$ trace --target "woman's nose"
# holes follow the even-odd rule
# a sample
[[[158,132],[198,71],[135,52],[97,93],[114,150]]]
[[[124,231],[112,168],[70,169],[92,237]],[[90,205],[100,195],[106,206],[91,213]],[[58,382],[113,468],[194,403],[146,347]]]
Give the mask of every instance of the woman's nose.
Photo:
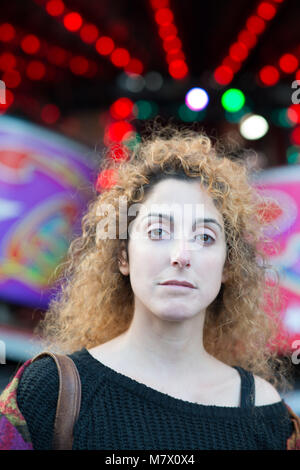
[[[188,248],[188,242],[185,240],[180,240],[176,245],[174,251],[171,256],[171,263],[173,266],[180,265],[180,267],[190,266],[190,251]]]

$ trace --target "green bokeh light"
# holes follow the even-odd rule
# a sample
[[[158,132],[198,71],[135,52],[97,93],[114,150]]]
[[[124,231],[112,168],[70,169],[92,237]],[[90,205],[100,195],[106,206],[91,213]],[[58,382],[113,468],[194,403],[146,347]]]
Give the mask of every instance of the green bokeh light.
[[[294,126],[295,124],[289,119],[288,114],[288,108],[283,108],[281,109],[277,109],[272,111],[271,116],[271,118],[274,124],[281,127],[290,128]]]
[[[298,146],[289,146],[287,150],[287,160],[288,164],[295,164],[300,163],[300,147]]]
[[[134,112],[138,120],[139,119],[144,120],[149,119],[156,115],[158,111],[158,107],[156,103],[151,101],[141,100],[140,100],[135,103],[134,108]]]
[[[222,95],[221,102],[224,109],[229,112],[236,112],[240,110],[244,106],[245,102],[245,96],[241,90],[233,88],[232,88],[230,89],[229,89]]]
[[[141,142],[141,137],[139,133],[136,132],[131,134],[133,135],[128,139],[124,141],[123,140],[123,144],[130,150],[133,150],[136,146],[137,145]]]

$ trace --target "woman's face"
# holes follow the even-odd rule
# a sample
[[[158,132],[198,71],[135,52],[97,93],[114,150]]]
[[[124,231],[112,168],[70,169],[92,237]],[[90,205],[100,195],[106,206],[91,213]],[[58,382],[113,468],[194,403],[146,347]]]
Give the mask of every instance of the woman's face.
[[[222,216],[216,208],[211,198],[198,182],[188,182],[169,178],[156,184],[143,203],[143,210],[139,211],[130,228],[130,236],[128,245],[129,261],[120,267],[120,271],[125,275],[130,275],[130,280],[135,299],[135,309],[142,310],[158,317],[163,320],[174,321],[182,321],[203,313],[218,295],[222,283],[226,280],[223,269],[226,258],[226,246]],[[186,281],[192,284],[195,288],[185,287],[164,286],[160,284],[170,280]],[[214,219],[217,223],[200,221],[193,227],[196,218]],[[166,218],[148,215],[154,213],[166,214]],[[170,215],[174,217],[170,223]]]

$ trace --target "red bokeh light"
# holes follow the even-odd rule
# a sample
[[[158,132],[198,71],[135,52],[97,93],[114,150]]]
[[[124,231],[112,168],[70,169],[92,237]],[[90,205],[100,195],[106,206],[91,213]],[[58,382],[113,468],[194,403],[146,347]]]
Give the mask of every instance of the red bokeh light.
[[[177,37],[170,37],[163,41],[163,47],[166,52],[170,52],[180,50],[182,45],[181,40]]]
[[[240,42],[236,42],[230,47],[229,54],[232,59],[237,62],[245,60],[245,59],[248,55],[248,50],[244,43]]]
[[[26,73],[28,77],[32,80],[39,80],[43,78],[46,73],[46,68],[44,64],[42,62],[38,61],[31,61],[28,65],[26,69]]]
[[[113,40],[109,37],[105,36],[103,36],[97,40],[96,45],[96,51],[102,55],[106,55],[110,54],[113,50],[114,48],[114,44]]]
[[[153,9],[157,9],[164,8],[169,6],[169,0],[150,0],[151,5]]]
[[[165,25],[169,25],[173,20],[173,15],[172,11],[168,8],[160,8],[162,9],[158,9],[155,14],[155,20],[158,24],[163,26]]]
[[[56,122],[59,118],[60,117],[60,113],[59,109],[56,105],[50,104],[46,104],[42,109],[41,113],[41,117],[44,122],[48,124],[52,124]]]
[[[225,65],[221,65],[216,69],[214,73],[214,77],[216,82],[222,85],[226,85],[230,83],[232,81],[233,77],[233,70],[229,67]]]
[[[265,27],[265,23],[263,19],[257,16],[254,15],[247,19],[246,26],[248,30],[249,31],[254,34],[257,35],[261,34],[264,31]]]
[[[0,55],[0,69],[3,70],[10,70],[16,67],[16,57],[11,53],[7,52]]]
[[[29,34],[24,37],[21,42],[21,46],[24,52],[25,52],[28,54],[34,54],[39,50],[40,46],[40,42],[38,38],[34,35],[33,34]]]
[[[121,97],[123,98],[120,98],[112,104],[110,108],[110,112],[113,118],[118,119],[124,119],[130,116],[132,113],[133,108],[134,104],[131,100],[125,97]]]
[[[81,15],[75,12],[71,12],[71,13],[66,14],[63,20],[64,26],[70,31],[77,31],[82,25],[82,19]]]
[[[169,64],[174,61],[176,60],[185,61],[185,56],[181,49],[176,51],[172,51],[167,54],[166,59],[167,63]]]
[[[112,52],[110,57],[113,64],[117,67],[126,67],[129,63],[130,59],[130,55],[128,51],[126,49],[122,48],[117,48]]]
[[[96,41],[99,35],[99,33],[98,29],[95,25],[91,24],[86,24],[81,28],[80,32],[80,36],[83,41],[89,44],[90,44]]]
[[[257,14],[262,18],[265,20],[270,20],[275,16],[276,12],[276,8],[271,3],[267,2],[264,2],[260,3],[257,9]]]
[[[176,79],[183,79],[188,73],[188,69],[186,64],[183,60],[177,59],[178,60],[173,60],[169,65],[169,72],[172,77]]]
[[[130,136],[128,135],[134,130],[132,125],[129,123],[125,121],[120,121],[110,124],[106,130],[106,140],[110,141],[111,142],[120,142],[124,139],[125,139]]]
[[[245,30],[242,30],[238,36],[238,41],[241,43],[246,44],[244,45],[250,49],[250,48],[254,47],[257,41],[256,36],[249,31]]]
[[[299,62],[296,56],[287,53],[282,56],[281,57],[279,61],[279,65],[282,71],[286,73],[293,73],[298,68]]]
[[[20,73],[16,70],[9,70],[5,72],[2,78],[2,79],[7,87],[11,88],[15,88],[18,87],[21,82],[21,78]]]
[[[89,63],[88,65],[88,61],[85,57],[81,56],[75,56],[71,58],[69,65],[72,72],[77,75],[82,75],[86,73],[88,69]]]
[[[222,65],[229,67],[229,69],[231,69],[233,73],[235,73],[239,70],[241,66],[241,62],[238,62],[234,60],[230,57],[227,57],[223,60]]]
[[[274,85],[278,82],[279,78],[279,73],[277,69],[273,66],[271,66],[267,65],[261,69],[259,73],[259,77],[261,81],[264,85],[270,86]]]
[[[291,133],[291,142],[296,145],[300,145],[300,126],[298,126],[294,128]]]
[[[300,82],[300,68],[298,71],[297,69],[295,76],[296,80],[299,80]]]
[[[8,42],[12,40],[15,36],[15,30],[13,26],[11,24],[7,23],[3,23],[0,27],[0,40],[4,42]]]
[[[123,145],[119,144],[114,144],[116,145],[111,146],[108,151],[107,154],[107,158],[110,158],[118,162],[122,160],[127,160],[129,156],[129,151],[127,147]]]
[[[14,94],[8,89],[6,89],[5,92],[5,99],[6,103],[1,103],[0,101],[0,114],[4,114],[9,107],[11,106],[14,101]]]
[[[57,16],[61,15],[64,11],[65,7],[62,1],[60,0],[51,0],[47,2],[46,7],[46,11],[52,16]]]
[[[161,26],[159,28],[159,35],[162,39],[166,39],[169,37],[175,37],[177,34],[177,29],[175,25],[173,24],[167,24],[169,25]]]
[[[136,74],[140,75],[143,73],[144,67],[141,61],[137,59],[132,58],[126,67],[125,72],[129,74]]]
[[[287,111],[287,115],[290,121],[296,124],[300,124],[300,104],[294,104],[290,106],[289,107]]]
[[[116,183],[117,179],[117,174],[115,169],[106,169],[102,171],[101,172],[98,176],[96,184],[96,190],[100,192],[102,188],[103,189],[108,189],[114,185]]]

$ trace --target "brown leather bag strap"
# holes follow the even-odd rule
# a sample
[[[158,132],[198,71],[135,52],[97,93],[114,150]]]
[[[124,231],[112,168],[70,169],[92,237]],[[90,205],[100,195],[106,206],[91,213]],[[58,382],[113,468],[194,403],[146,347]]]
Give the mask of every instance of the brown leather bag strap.
[[[44,356],[49,355],[53,358],[57,366],[59,378],[59,390],[56,413],[54,426],[53,445],[53,449],[58,450],[72,450],[73,440],[73,429],[79,415],[81,400],[81,383],[79,374],[76,366],[70,357],[63,355],[45,351],[35,356],[32,360],[32,362]]]

